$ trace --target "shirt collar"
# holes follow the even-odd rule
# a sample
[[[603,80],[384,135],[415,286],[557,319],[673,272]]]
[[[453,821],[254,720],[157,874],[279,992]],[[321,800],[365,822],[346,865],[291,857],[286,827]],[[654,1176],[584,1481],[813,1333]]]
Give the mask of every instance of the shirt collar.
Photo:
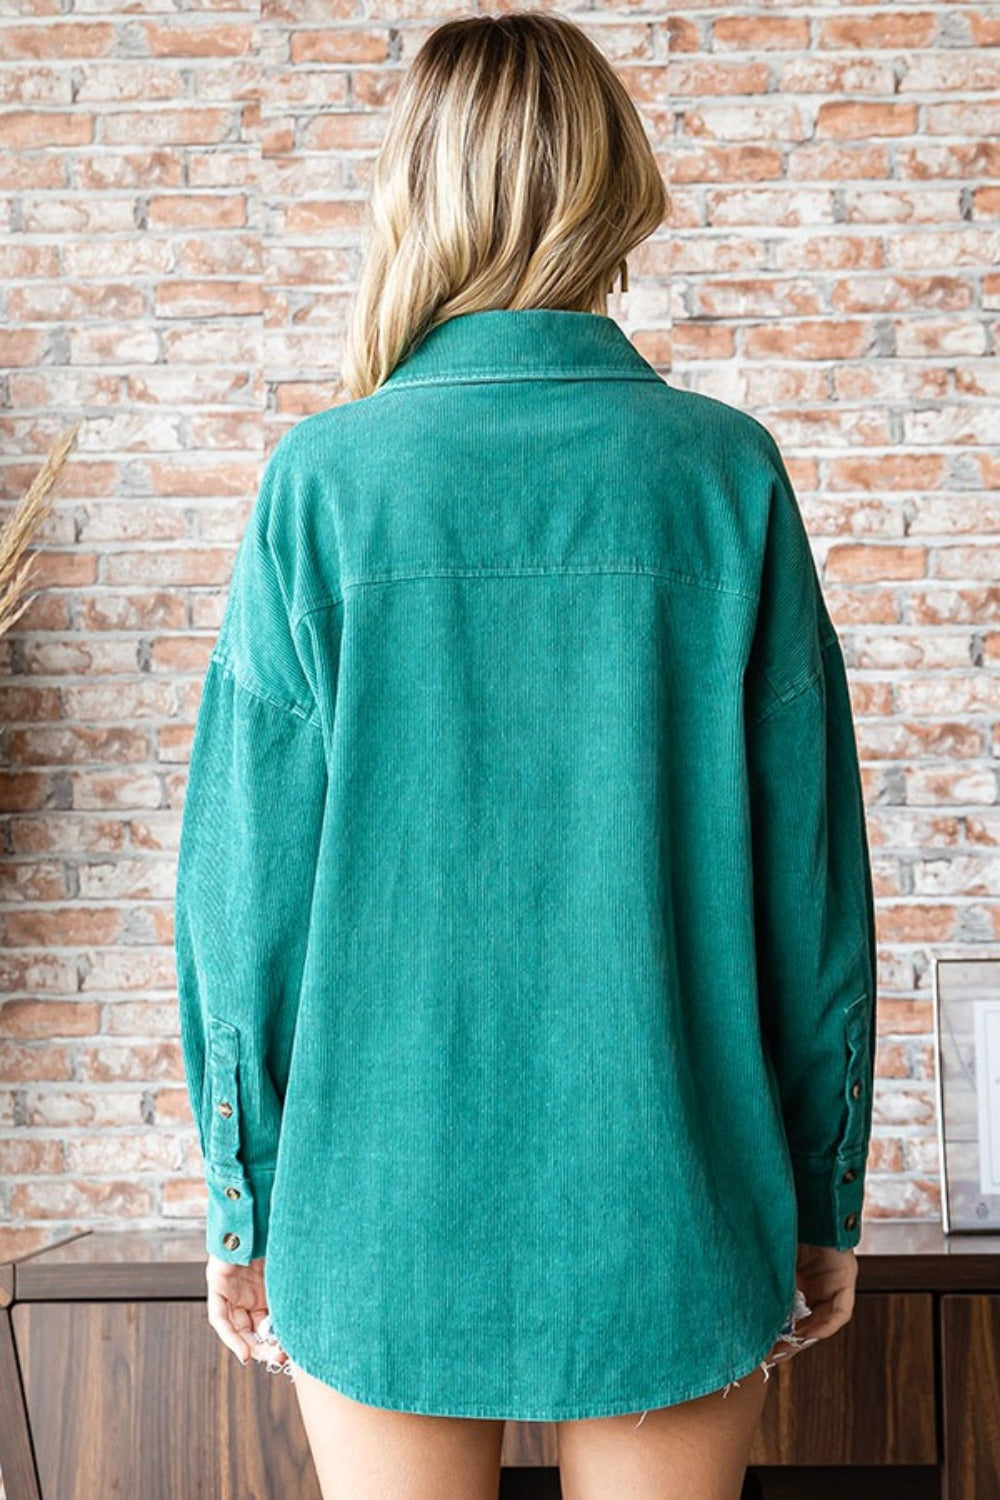
[[[535,307],[520,309],[486,309],[454,316],[431,328],[404,360],[398,362],[378,390],[409,385],[473,381],[559,379],[632,379],[663,380],[650,363],[644,359],[618,324],[610,316],[572,310]]]

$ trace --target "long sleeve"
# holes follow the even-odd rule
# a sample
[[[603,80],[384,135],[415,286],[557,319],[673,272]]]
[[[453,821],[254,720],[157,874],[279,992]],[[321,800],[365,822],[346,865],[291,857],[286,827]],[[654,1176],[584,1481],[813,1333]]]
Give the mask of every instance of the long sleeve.
[[[871,1125],[875,1051],[877,966],[873,893],[859,762],[843,653],[823,598],[802,519],[781,458],[773,491],[756,634],[748,670],[746,727],[750,786],[759,998],[763,1033],[780,1100],[796,1185],[800,1242],[843,1249],[856,1245],[861,1236],[862,1202]]]
[[[278,469],[272,457],[253,516],[237,552],[224,619],[206,672],[192,746],[181,828],[175,894],[175,944],[182,1048],[189,1095],[204,1161],[208,1193],[206,1248],[221,1259],[243,1264],[264,1255],[284,1096],[310,921],[310,908],[327,788],[324,736],[288,615],[284,588],[267,533]]]

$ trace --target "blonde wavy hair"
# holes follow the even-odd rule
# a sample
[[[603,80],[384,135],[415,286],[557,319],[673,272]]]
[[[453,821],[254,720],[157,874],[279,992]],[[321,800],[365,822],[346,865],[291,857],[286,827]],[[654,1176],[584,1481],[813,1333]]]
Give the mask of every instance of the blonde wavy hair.
[[[366,247],[359,287],[343,348],[338,393],[356,398],[371,394],[432,327],[454,316],[485,309],[543,307],[604,313],[616,273],[627,291],[627,254],[657,228],[669,211],[670,201],[637,110],[613,67],[579,26],[551,12],[525,11],[510,14],[449,19],[429,34],[412,61],[393,102],[385,136],[375,160]]]

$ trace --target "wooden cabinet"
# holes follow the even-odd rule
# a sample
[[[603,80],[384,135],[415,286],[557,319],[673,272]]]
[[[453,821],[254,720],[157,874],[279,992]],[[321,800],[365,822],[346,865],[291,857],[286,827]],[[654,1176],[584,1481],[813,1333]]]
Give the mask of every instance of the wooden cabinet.
[[[248,1496],[320,1500],[293,1385],[258,1366],[241,1367],[208,1326],[204,1303],[204,1251],[200,1233],[120,1231],[84,1233],[14,1263],[0,1265],[0,1463],[9,1500],[89,1500],[112,1493],[152,1500],[244,1500]],[[858,1302],[853,1320],[837,1334],[772,1370],[767,1404],[751,1455],[751,1466],[778,1476],[794,1465],[881,1473],[890,1493],[931,1494],[946,1500],[1000,1500],[1000,1237],[942,1235],[938,1225],[871,1224],[859,1246]],[[511,1468],[556,1466],[555,1428],[548,1424],[508,1423],[502,1461]]]
[[[948,1293],[940,1297],[941,1383],[942,1418],[950,1439],[946,1451],[945,1494],[948,1500],[993,1500],[1000,1495],[1000,1295]]]
[[[802,1353],[772,1375],[773,1384],[751,1452],[750,1464],[819,1465],[934,1465],[938,1462],[934,1374],[934,1298],[928,1292],[896,1293],[859,1292],[854,1317],[836,1336]]]
[[[269,1376],[259,1365],[244,1370],[207,1325],[204,1302],[162,1297],[154,1301],[33,1301],[14,1306],[13,1321],[36,1457],[40,1500],[87,1500],[114,1495],[145,1500],[197,1500],[254,1495],[321,1500],[290,1381]],[[20,1500],[19,1491],[8,1483],[8,1500]]]

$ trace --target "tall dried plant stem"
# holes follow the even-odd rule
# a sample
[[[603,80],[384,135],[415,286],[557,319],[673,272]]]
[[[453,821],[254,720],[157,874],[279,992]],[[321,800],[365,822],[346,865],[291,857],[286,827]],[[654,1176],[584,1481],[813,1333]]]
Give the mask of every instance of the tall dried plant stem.
[[[6,633],[31,602],[33,595],[24,595],[36,553],[27,554],[28,547],[52,509],[50,496],[63,469],[83,424],[81,420],[66,432],[56,443],[24,496],[0,532],[0,635]]]

